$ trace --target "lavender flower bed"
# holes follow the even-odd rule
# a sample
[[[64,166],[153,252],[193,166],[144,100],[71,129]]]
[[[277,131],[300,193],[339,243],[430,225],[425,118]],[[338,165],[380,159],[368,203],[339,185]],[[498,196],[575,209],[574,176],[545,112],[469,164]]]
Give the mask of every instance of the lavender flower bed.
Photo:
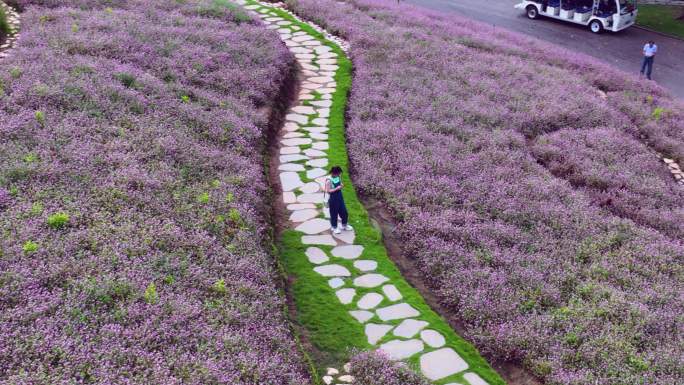
[[[274,35],[222,1],[169,2],[158,0],[116,2],[121,8],[105,8],[113,2],[57,2],[23,1],[25,25],[20,42],[10,58],[0,62],[0,247],[0,383],[195,384],[308,384],[296,345],[283,315],[283,299],[276,285],[272,257],[262,240],[268,238],[264,212],[266,187],[261,158],[267,120],[258,109],[271,103],[292,68],[293,58]]]
[[[362,190],[384,200],[402,223],[398,228],[407,255],[415,260],[425,279],[466,326],[467,336],[491,357],[521,362],[549,384],[672,384],[684,382],[684,329],[682,215],[684,196],[654,152],[659,151],[680,161],[684,159],[684,109],[657,86],[645,83],[586,57],[573,55],[537,41],[450,16],[448,20],[407,7],[397,9],[394,1],[354,0],[344,5],[332,0],[289,0],[290,7],[350,41],[355,75],[349,107],[348,141],[356,185]]]
[[[374,352],[364,352],[354,356],[350,362],[351,370],[351,374],[354,376],[356,385],[427,385],[431,383],[428,380],[418,375],[412,370],[403,364],[398,364],[391,361],[382,355]]]

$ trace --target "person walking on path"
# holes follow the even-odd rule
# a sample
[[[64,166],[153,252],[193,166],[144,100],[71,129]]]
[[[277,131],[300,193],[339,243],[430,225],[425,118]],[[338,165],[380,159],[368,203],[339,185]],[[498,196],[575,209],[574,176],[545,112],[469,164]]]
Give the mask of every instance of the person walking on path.
[[[657,52],[657,45],[651,39],[643,48],[643,55],[644,55],[641,69],[640,74],[643,75],[645,73],[648,79],[651,80],[652,69],[655,56]]]
[[[340,234],[342,229],[349,231],[354,230],[348,223],[348,214],[342,193],[342,189],[344,186],[341,181],[342,168],[338,166],[333,166],[330,172],[330,177],[326,179],[325,187],[325,191],[329,196],[328,203],[330,214],[331,231],[336,234]],[[340,217],[342,226],[338,228],[338,216]]]

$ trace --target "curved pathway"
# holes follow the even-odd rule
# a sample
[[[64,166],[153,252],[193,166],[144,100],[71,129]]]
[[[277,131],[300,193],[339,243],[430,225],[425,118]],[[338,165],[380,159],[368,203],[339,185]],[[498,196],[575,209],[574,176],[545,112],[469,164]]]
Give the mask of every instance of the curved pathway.
[[[18,12],[8,5],[2,1],[0,1],[0,9],[5,13],[11,32],[6,38],[0,45],[0,59],[5,58],[9,56],[9,51],[14,45],[16,41],[19,37],[20,19]]]
[[[327,281],[332,301],[339,301],[338,307],[357,323],[357,329],[362,333],[369,346],[381,350],[392,360],[406,360],[420,370],[428,379],[442,383],[480,385],[503,382],[475,351],[476,362],[470,362],[458,352],[454,342],[455,334],[441,318],[418,309],[426,306],[420,296],[421,305],[411,304],[402,292],[408,285],[401,276],[392,278],[379,271],[379,260],[368,255],[365,243],[357,241],[355,231],[344,231],[338,235],[330,233],[329,211],[324,206],[324,195],[322,190],[331,162],[329,158],[331,127],[329,119],[338,85],[336,77],[341,69],[338,61],[348,48],[346,43],[310,23],[304,23],[323,36],[307,31],[300,19],[276,5],[242,0],[243,6],[259,16],[269,29],[277,30],[282,40],[295,56],[302,69],[303,80],[297,101],[289,110],[279,138],[279,184],[282,189],[282,199],[287,208],[289,216],[288,226],[299,233],[303,252],[297,257],[308,260],[309,268]],[[326,384],[354,381],[348,374],[348,364],[341,369],[328,368],[322,379]],[[383,249],[384,263],[391,264]],[[460,339],[459,344],[475,349]],[[345,192],[348,205],[350,198]]]

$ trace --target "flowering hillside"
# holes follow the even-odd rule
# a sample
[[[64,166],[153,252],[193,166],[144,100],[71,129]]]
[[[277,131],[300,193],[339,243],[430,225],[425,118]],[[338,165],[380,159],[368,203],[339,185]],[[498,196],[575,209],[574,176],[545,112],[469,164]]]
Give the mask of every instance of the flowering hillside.
[[[265,186],[261,156],[268,119],[258,110],[272,103],[292,68],[293,58],[273,34],[224,1],[23,1],[25,25],[17,48],[0,63],[0,267],[0,383],[195,384],[307,384],[301,358],[283,315],[283,299],[275,283],[274,264],[267,245]]]
[[[447,19],[408,7],[397,8],[395,0],[351,0],[345,4],[332,0],[288,0],[293,10],[350,40],[355,71],[349,106],[348,139],[355,182],[364,192],[384,200],[401,222],[397,229],[404,242],[404,250],[434,290],[465,326],[469,337],[487,356],[520,362],[549,384],[665,384],[684,383],[683,336],[684,189],[677,185],[656,152],[684,163],[684,108],[656,86],[639,81],[591,59],[562,51],[543,43],[451,16]]]

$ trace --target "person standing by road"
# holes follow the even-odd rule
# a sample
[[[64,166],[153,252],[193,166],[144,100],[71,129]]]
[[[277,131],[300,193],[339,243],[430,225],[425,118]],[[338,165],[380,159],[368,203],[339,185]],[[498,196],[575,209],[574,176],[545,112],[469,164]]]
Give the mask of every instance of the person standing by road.
[[[338,166],[334,166],[331,170],[330,177],[326,179],[325,186],[325,191],[329,196],[328,203],[330,214],[331,231],[336,234],[340,234],[342,229],[349,231],[354,230],[348,223],[348,214],[341,190],[344,186],[341,181],[342,168]],[[338,225],[338,215],[341,219],[341,229]]]
[[[657,52],[657,45],[651,39],[643,48],[643,55],[644,55],[641,69],[640,74],[643,75],[645,73],[648,79],[651,80],[652,69],[655,56]]]

